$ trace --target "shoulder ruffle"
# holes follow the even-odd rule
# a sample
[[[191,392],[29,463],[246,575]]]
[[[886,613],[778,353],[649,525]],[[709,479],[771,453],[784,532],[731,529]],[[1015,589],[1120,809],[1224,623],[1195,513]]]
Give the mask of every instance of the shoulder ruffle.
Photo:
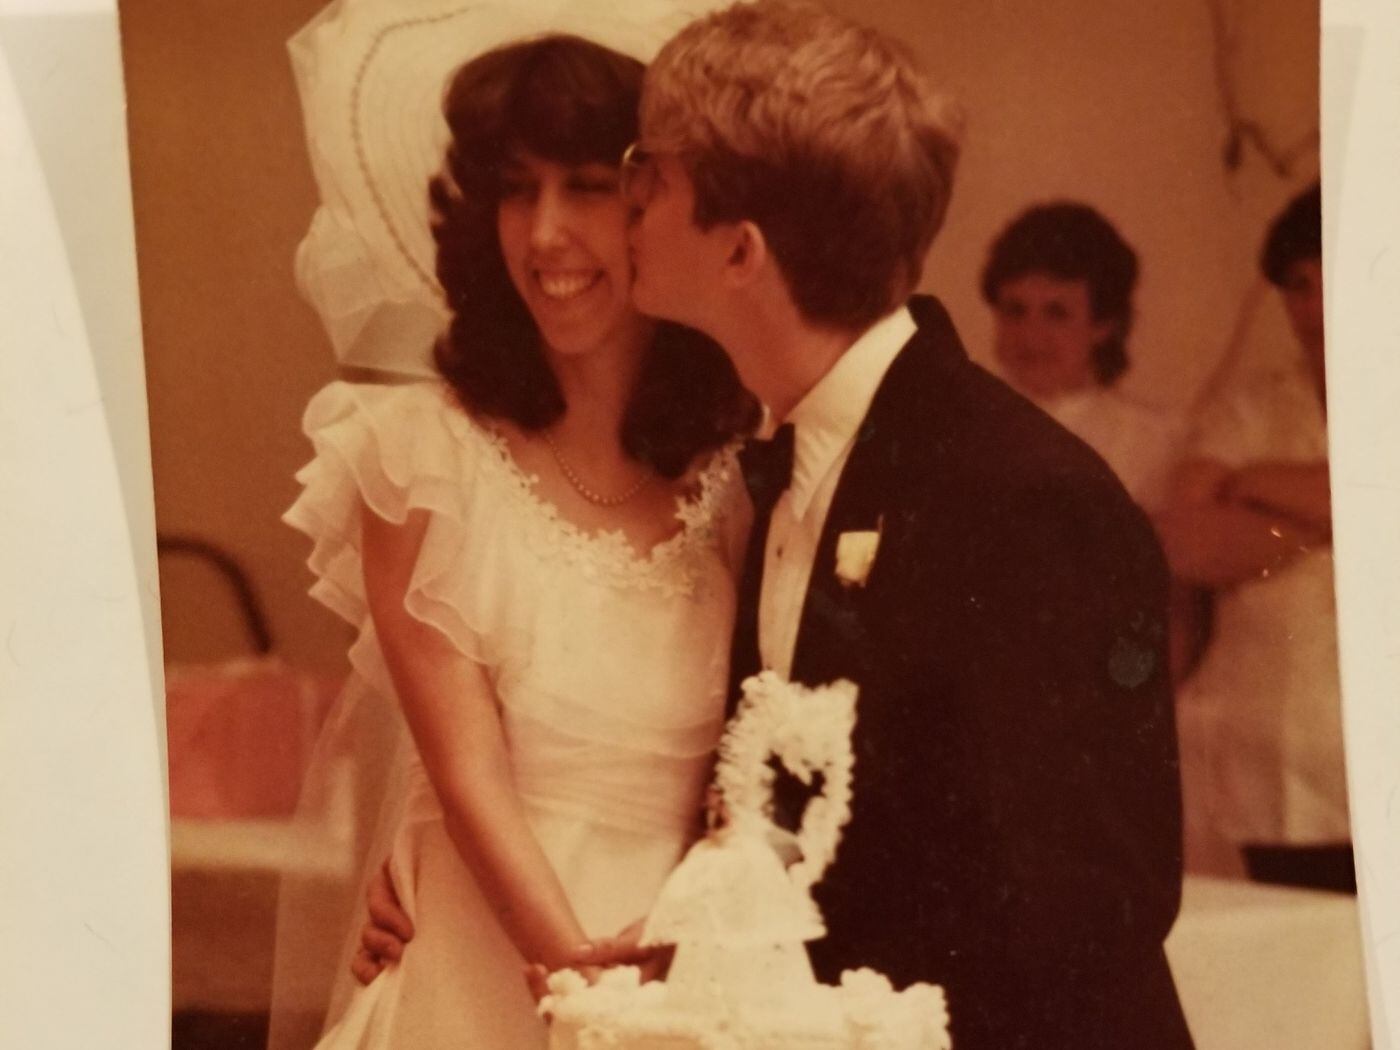
[[[283,518],[314,541],[308,564],[316,577],[309,593],[360,631],[349,657],[356,670],[382,688],[388,687],[364,591],[360,516],[364,505],[389,522],[403,522],[413,510],[428,511],[429,521],[404,603],[410,614],[438,629],[462,653],[497,674],[534,659],[543,597],[526,580],[550,579],[552,589],[602,587],[665,602],[692,598],[697,582],[712,571],[714,553],[734,565],[748,523],[747,506],[732,449],[718,451],[698,474],[691,496],[677,500],[678,533],[643,555],[619,532],[584,533],[536,495],[532,478],[519,470],[501,436],[473,421],[441,382],[392,387],[337,382],[314,395],[302,422],[316,455],[296,476],[304,490]]]
[[[591,820],[674,824],[694,812],[694,790],[722,723],[724,658],[732,614],[731,588],[716,555],[720,520],[735,497],[733,458],[721,453],[699,473],[695,493],[677,509],[684,529],[645,558],[631,551],[621,534],[584,534],[562,519],[533,491],[535,482],[512,461],[504,438],[468,417],[442,383],[384,387],[334,383],[313,397],[303,425],[316,455],[296,476],[305,488],[283,519],[311,538],[312,595],[351,624],[359,633],[348,654],[354,671],[381,697],[395,694],[369,611],[363,580],[362,506],[394,523],[426,510],[427,526],[403,602],[409,614],[434,628],[487,675],[510,728],[513,774],[519,791],[536,804],[587,812]],[[650,776],[661,761],[696,769],[639,791],[639,766]],[[613,772],[598,774],[600,748],[617,760],[602,763]]]
[[[489,549],[493,515],[483,513],[477,484],[485,459],[502,454],[497,439],[474,423],[455,403],[448,389],[440,383],[382,386],[334,382],[317,393],[306,408],[302,427],[315,448],[315,457],[295,475],[304,489],[282,519],[311,538],[314,546],[307,563],[316,577],[310,594],[362,632],[350,655],[357,669],[383,684],[382,669],[368,638],[372,633],[363,582],[361,508],[367,506],[383,519],[401,524],[414,509],[428,511],[429,524],[405,601],[409,612],[438,628],[464,656],[491,663],[490,645],[476,625],[493,622],[490,610],[481,606],[500,590],[477,575],[471,582],[472,601],[463,601],[469,575],[490,566],[491,558],[471,558],[467,538],[477,550]]]

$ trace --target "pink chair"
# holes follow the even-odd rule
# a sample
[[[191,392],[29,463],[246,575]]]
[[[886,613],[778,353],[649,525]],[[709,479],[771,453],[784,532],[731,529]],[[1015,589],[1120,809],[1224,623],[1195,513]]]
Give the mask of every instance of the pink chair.
[[[219,665],[169,666],[166,672],[166,720],[168,741],[171,818],[213,820],[290,817],[295,809],[300,783],[325,714],[341,686],[340,678],[295,671],[274,656],[233,660]]]
[[[338,676],[296,669],[275,655],[266,619],[246,574],[231,555],[201,540],[162,536],[157,539],[162,561],[162,601],[168,654],[179,651],[185,658],[166,667],[166,710],[172,891],[173,1004],[177,1017],[254,1016],[267,1011],[279,881],[288,873],[326,882],[327,887],[346,884],[353,877],[355,822],[355,766],[349,755],[333,763],[325,795],[307,812],[297,813],[301,783],[323,722],[342,683]],[[253,653],[221,658],[221,654],[247,646]]]

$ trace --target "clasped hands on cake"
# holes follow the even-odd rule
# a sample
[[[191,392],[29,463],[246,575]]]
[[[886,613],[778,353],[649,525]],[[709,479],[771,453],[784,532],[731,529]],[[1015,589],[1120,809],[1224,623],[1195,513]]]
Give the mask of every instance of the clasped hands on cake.
[[[523,977],[537,1002],[550,993],[546,982],[551,972],[571,968],[593,983],[604,969],[616,966],[637,966],[641,982],[664,979],[674,954],[673,944],[641,945],[646,919],[641,917],[612,937],[595,938],[552,960],[526,963]],[[395,890],[387,859],[371,878],[365,892],[370,920],[361,928],[360,945],[349,966],[358,982],[369,985],[389,963],[401,961],[405,945],[414,938],[414,927]],[[763,837],[785,869],[801,859],[803,852],[795,835],[764,820]],[[708,788],[704,804],[706,834],[712,836],[731,823],[733,815],[717,782]],[[749,780],[758,775],[758,767],[771,752],[773,727],[763,726],[756,739],[762,739],[762,747],[738,761],[734,755],[719,765],[740,767]],[[748,705],[759,709],[768,708],[783,694],[770,674],[745,683],[746,693],[773,695]],[[845,710],[847,720],[853,720],[855,689],[842,682],[847,693],[834,710]],[[850,726],[838,720],[839,736],[849,760]],[[752,713],[730,725],[729,734],[734,737],[736,725],[755,721]]]
[[[573,968],[592,982],[604,968],[621,965],[638,966],[643,981],[664,978],[673,953],[672,946],[641,947],[639,942],[645,920],[639,919],[612,937],[599,938],[580,946],[550,967],[538,962],[526,965],[523,977],[537,1002],[549,992],[545,981],[552,969]],[[359,948],[351,961],[351,972],[360,983],[368,984],[391,962],[400,962],[406,944],[413,939],[415,930],[394,889],[386,861],[370,880],[366,894],[370,919],[362,928]]]

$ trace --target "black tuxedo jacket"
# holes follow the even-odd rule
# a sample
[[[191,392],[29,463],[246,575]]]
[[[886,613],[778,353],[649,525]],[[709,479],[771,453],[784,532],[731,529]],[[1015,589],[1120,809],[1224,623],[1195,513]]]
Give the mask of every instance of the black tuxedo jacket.
[[[947,991],[956,1050],[1179,1048],[1191,1045],[1161,945],[1178,909],[1181,877],[1180,801],[1172,704],[1166,666],[1167,570],[1150,526],[1101,459],[1068,432],[967,359],[947,314],[936,300],[919,298],[910,303],[919,327],[882,382],[840,479],[819,545],[796,642],[792,678],[812,686],[845,677],[859,684],[853,813],[835,861],[816,891],[829,934],[809,947],[820,978],[833,983],[843,969],[872,965],[901,987],[916,980],[941,983]],[[735,684],[758,670],[757,607],[768,521],[759,511],[741,587],[732,666]],[[834,575],[836,540],[843,531],[878,529],[882,540],[865,586],[845,588]],[[780,810],[800,807],[793,781],[780,785]]]

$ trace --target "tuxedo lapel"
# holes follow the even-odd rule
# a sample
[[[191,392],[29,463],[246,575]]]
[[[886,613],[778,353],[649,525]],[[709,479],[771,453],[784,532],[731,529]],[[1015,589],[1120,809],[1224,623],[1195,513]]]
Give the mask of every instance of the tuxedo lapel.
[[[935,299],[920,296],[909,303],[919,329],[895,358],[879,387],[837,485],[819,543],[799,623],[792,678],[817,685],[842,677],[859,678],[862,670],[854,661],[877,658],[862,630],[862,611],[874,599],[869,588],[843,586],[835,575],[836,548],[841,532],[874,530],[891,525],[902,510],[901,463],[906,456],[926,454],[940,415],[943,386],[939,373],[956,367],[966,358],[947,312]],[[762,512],[754,520],[738,595],[734,642],[731,653],[731,710],[739,695],[739,683],[762,668],[758,642],[758,614],[770,515]]]
[[[876,565],[866,585],[845,585],[836,575],[836,551],[842,533],[880,531],[882,546],[915,494],[907,492],[902,480],[912,475],[904,464],[909,457],[928,457],[938,423],[942,390],[938,372],[965,357],[946,314],[935,300],[915,300],[910,304],[920,327],[892,363],[878,389],[838,481],[818,546],[797,633],[792,678],[813,686],[844,677],[860,681],[870,661],[880,658],[878,640],[868,636],[871,606],[880,600],[881,551],[877,550]],[[898,558],[894,549],[883,554]]]
[[[874,406],[861,428],[849,458],[842,471],[818,545],[799,622],[793,658],[792,679],[811,685],[823,684],[843,677],[859,680],[869,651],[863,607],[868,596],[865,586],[843,584],[836,575],[836,552],[841,533],[855,531],[880,531],[892,488],[887,481],[885,456],[868,435],[878,432],[878,411]]]
[[[743,680],[761,671],[761,658],[758,646],[758,617],[765,552],[771,519],[771,507],[768,513],[756,514],[747,545],[743,570],[738,587],[734,636],[731,651],[728,712],[732,714],[737,704]]]

